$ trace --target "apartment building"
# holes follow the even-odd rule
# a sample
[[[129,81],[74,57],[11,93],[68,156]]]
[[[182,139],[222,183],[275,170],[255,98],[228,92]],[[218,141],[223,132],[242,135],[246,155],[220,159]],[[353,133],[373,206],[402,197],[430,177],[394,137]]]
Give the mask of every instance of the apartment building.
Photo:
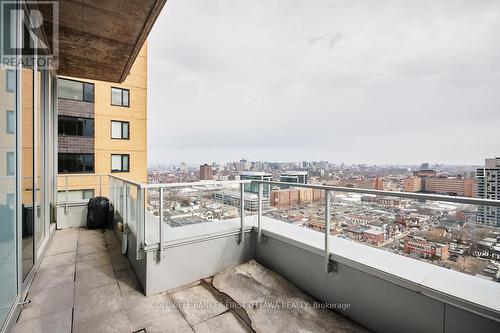
[[[288,172],[283,172],[280,176],[280,182],[291,183],[303,184],[307,184],[308,182],[308,173],[305,171],[286,171]],[[290,185],[280,185],[280,189],[285,189],[290,188]]]
[[[420,192],[442,194],[461,196],[470,197],[474,196],[475,179],[466,179],[462,177],[452,177],[436,176],[435,173],[423,175],[419,174],[404,179],[403,186],[405,192]]]
[[[473,191],[475,180],[473,179],[465,179],[461,177],[427,177],[423,179],[423,191],[430,193],[446,194],[462,196],[469,197],[473,197]]]
[[[205,165],[200,165],[199,178],[201,180],[213,180],[213,173],[212,166],[207,164],[203,164]]]
[[[65,201],[67,195],[70,202],[86,201],[95,195],[108,196],[108,177],[102,176],[111,173],[122,174],[128,178],[138,182],[146,182],[147,176],[147,42],[141,49],[125,81],[121,84],[95,80],[88,80],[72,77],[60,76],[58,80],[58,172],[59,176],[58,189],[59,201]]]
[[[224,203],[225,204],[237,207],[240,206],[241,197],[241,193],[237,192],[229,191],[219,192],[213,193],[213,198]],[[248,193],[244,192],[244,209],[251,212],[256,212],[258,209],[258,194]],[[262,197],[262,208],[265,209],[269,208],[270,205],[269,198]]]
[[[258,171],[247,171],[241,173],[240,178],[242,180],[251,180],[272,181],[272,174],[267,173]],[[258,195],[259,188],[258,184],[248,183],[244,185],[245,192],[253,193]],[[266,199],[270,197],[270,191],[271,187],[268,185],[263,185],[263,195]]]
[[[485,159],[485,168],[478,168],[476,173],[477,185],[477,197],[484,199],[493,199],[497,200],[500,199],[500,157]],[[500,207],[479,206],[477,214],[477,223],[496,226],[500,226]]]
[[[431,258],[436,257],[442,259],[447,259],[449,254],[448,249],[448,245],[438,243],[430,242],[422,238],[409,236],[404,239],[404,252],[408,254],[413,253],[425,258]]]
[[[403,188],[404,192],[420,192],[422,189],[422,180],[420,177],[416,176],[412,176],[412,177],[405,178],[403,181]]]
[[[278,207],[286,207],[290,206],[297,205],[307,204],[315,202],[321,202],[324,198],[324,192],[320,190],[308,188],[289,188],[287,189],[272,190],[270,196],[271,206]]]

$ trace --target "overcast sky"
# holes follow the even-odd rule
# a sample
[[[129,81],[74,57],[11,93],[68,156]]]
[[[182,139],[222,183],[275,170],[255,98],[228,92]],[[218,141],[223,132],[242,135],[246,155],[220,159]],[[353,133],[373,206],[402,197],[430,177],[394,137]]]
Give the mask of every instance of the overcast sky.
[[[222,162],[241,159],[279,161],[324,160],[335,162],[378,164],[436,162],[454,164],[482,164],[485,158],[500,154],[500,1],[437,1],[384,1],[316,0],[306,1],[274,0],[168,0],[149,37],[148,146],[149,162],[154,164]]]

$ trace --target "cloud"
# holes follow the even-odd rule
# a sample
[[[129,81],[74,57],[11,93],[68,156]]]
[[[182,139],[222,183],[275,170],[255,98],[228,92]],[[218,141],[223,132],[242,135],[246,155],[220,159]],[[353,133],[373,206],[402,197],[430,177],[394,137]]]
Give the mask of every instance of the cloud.
[[[339,1],[262,1],[171,0],[167,3],[149,38],[148,142],[150,163],[169,163],[183,161],[196,163],[237,159],[294,161],[305,160],[328,160],[334,162],[392,163],[416,163],[422,161],[480,164],[487,157],[499,154],[500,126],[500,2],[496,1]]]

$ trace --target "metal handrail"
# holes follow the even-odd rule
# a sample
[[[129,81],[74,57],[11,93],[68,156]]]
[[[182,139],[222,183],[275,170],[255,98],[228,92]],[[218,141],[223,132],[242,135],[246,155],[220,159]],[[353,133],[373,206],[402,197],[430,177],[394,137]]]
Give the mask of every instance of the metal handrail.
[[[251,181],[259,185],[258,223],[258,242],[261,242],[262,234],[262,229],[261,225],[262,219],[262,204],[260,198],[262,196],[261,187],[265,184],[270,186],[273,185],[294,187],[316,189],[325,191],[325,231],[324,246],[325,272],[328,273],[335,271],[335,263],[331,261],[330,248],[330,222],[331,192],[356,193],[362,194],[390,196],[410,199],[438,201],[465,204],[500,207],[500,200],[473,198],[457,197],[442,195],[416,193],[398,192],[378,190],[354,188],[332,186],[312,184],[305,184],[284,182],[257,180]]]
[[[335,271],[335,263],[331,261],[330,246],[330,228],[331,192],[354,193],[372,195],[379,195],[421,200],[426,200],[486,206],[500,207],[500,200],[460,197],[433,194],[415,193],[356,188],[332,186],[316,184],[306,184],[260,180],[209,181],[154,184],[147,184],[136,182],[114,175],[108,175],[112,178],[134,186],[140,191],[142,196],[146,189],[158,189],[160,193],[160,213],[159,218],[160,222],[159,229],[160,235],[159,239],[160,255],[160,261],[163,256],[163,248],[164,242],[162,222],[163,216],[163,209],[162,205],[164,196],[163,189],[168,188],[200,186],[208,186],[219,185],[224,186],[234,184],[239,184],[241,193],[240,202],[240,228],[239,243],[244,244],[244,219],[245,215],[244,204],[245,200],[244,195],[244,185],[250,183],[258,185],[258,212],[257,216],[258,224],[258,232],[257,239],[260,244],[262,240],[262,198],[264,197],[263,190],[264,185],[273,186],[271,185],[281,186],[285,185],[291,187],[315,189],[325,191],[325,238],[324,242],[325,270],[327,273]],[[138,223],[144,223],[146,218],[138,218]],[[136,232],[143,234],[140,230],[141,226],[138,224]],[[124,210],[127,211],[126,200],[124,200]],[[145,202],[142,202],[143,208],[145,213]]]
[[[62,173],[64,174],[59,174],[58,173],[57,178],[64,178],[65,180],[64,188],[65,194],[64,213],[66,214],[68,213],[69,205],[69,185],[68,180],[69,178],[88,177],[98,177],[99,181],[99,196],[103,195],[102,194],[102,177],[108,176],[108,174],[83,173],[79,174],[66,174]]]
[[[116,194],[116,181],[121,181],[123,188],[122,192],[124,197],[121,210],[124,217],[124,223],[128,224],[129,217],[128,216],[129,210],[127,198],[127,184],[136,187],[140,200],[144,200],[145,191],[149,189],[157,189],[159,192],[160,207],[159,208],[159,247],[160,251],[159,259],[162,260],[164,256],[163,249],[165,241],[163,234],[163,209],[164,189],[181,187],[204,186],[218,186],[239,185],[241,193],[240,204],[240,233],[238,241],[240,244],[244,243],[244,220],[245,216],[244,207],[244,185],[252,182],[252,180],[215,181],[206,181],[175,183],[146,184],[133,181],[113,174],[109,174],[110,180],[110,186],[114,190],[109,193],[113,193],[112,202],[117,201]],[[145,202],[141,202],[140,207],[136,212],[137,216],[137,224],[135,232],[139,242],[144,248],[148,245],[142,237],[145,235],[145,230],[143,230],[143,225],[146,220],[145,215]],[[137,259],[140,256],[138,247]]]
[[[194,182],[172,183],[150,184],[143,184],[143,187],[148,189],[155,188],[169,188],[182,187],[199,186],[220,185],[243,184],[252,182],[252,180],[230,180],[226,181],[202,181]]]
[[[358,188],[342,187],[314,184],[306,184],[257,180],[253,180],[251,182],[272,185],[286,185],[291,187],[295,187],[316,189],[348,193],[354,193],[374,195],[380,195],[414,199],[421,200],[427,200],[476,205],[500,207],[500,200],[475,198],[462,197],[433,194],[431,194],[390,191]]]

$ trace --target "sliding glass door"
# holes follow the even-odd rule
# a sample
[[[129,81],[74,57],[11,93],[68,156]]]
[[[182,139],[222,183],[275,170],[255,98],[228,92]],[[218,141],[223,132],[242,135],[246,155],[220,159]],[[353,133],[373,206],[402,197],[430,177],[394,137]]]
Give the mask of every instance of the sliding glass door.
[[[16,108],[16,72],[14,69],[0,65],[0,327],[5,319],[17,294],[17,287],[16,214],[16,176],[17,172],[16,133],[16,117],[18,116]]]
[[[0,328],[3,325],[15,301],[18,291],[18,272],[16,218],[17,209],[16,188],[17,184],[16,179],[18,175],[17,167],[18,163],[17,144],[17,120],[19,113],[16,107],[16,101],[18,90],[18,75],[15,67],[0,64]],[[17,40],[16,20],[9,16],[5,15],[1,17],[4,27],[10,27],[12,32],[3,36],[9,36],[13,42]],[[0,6],[6,1],[0,0]]]

